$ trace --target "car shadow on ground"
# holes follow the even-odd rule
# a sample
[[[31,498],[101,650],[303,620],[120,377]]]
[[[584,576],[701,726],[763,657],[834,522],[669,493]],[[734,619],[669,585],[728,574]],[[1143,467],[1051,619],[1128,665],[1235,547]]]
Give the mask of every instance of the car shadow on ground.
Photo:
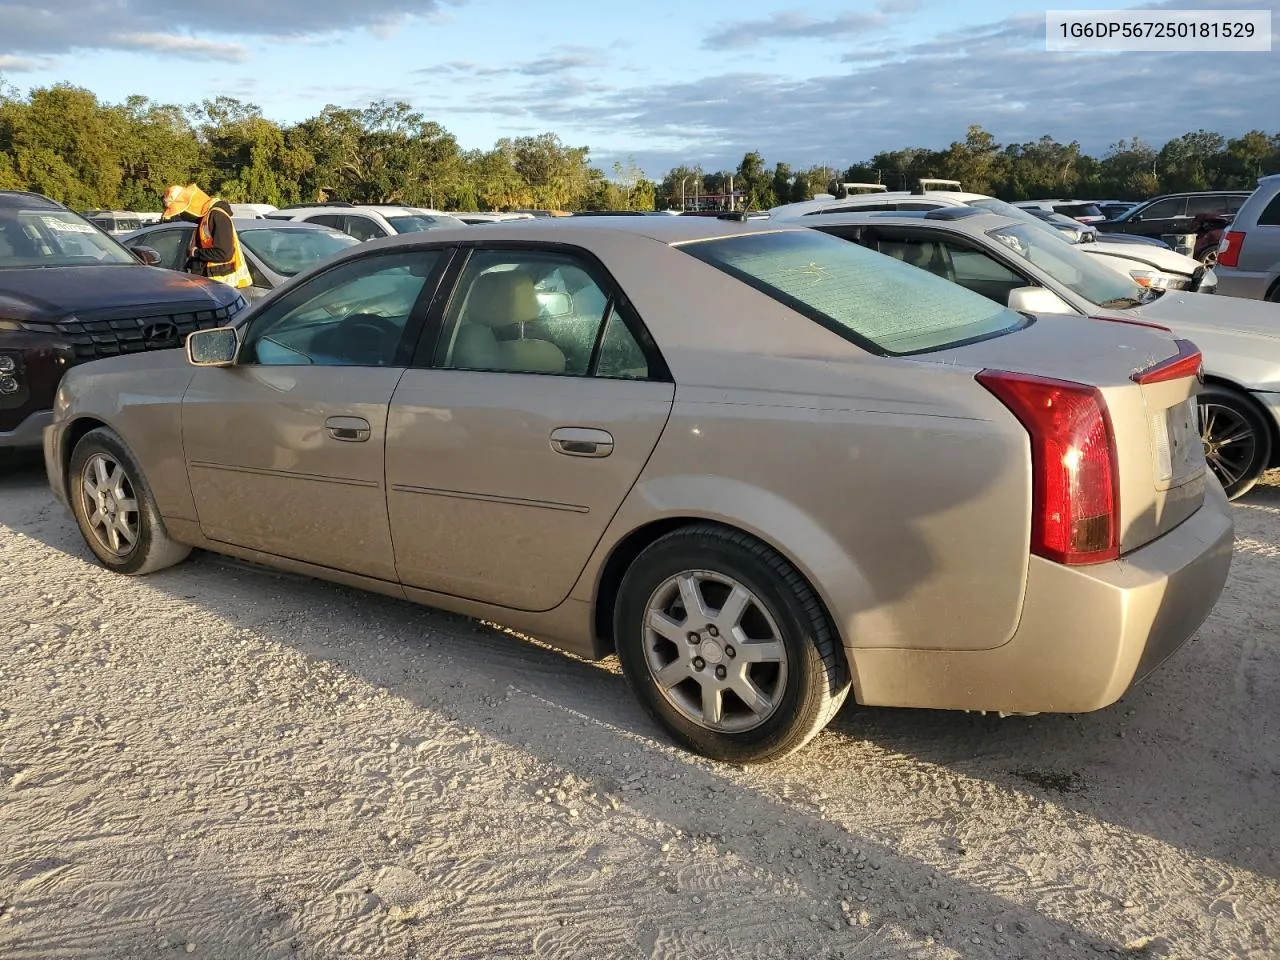
[[[662,780],[662,789],[627,794],[626,803],[636,811],[696,836],[723,835],[723,845],[770,875],[780,876],[789,851],[766,854],[770,824],[784,822],[806,840],[806,855],[843,844],[861,849],[897,888],[876,895],[887,904],[884,920],[931,935],[963,956],[977,955],[971,937],[997,922],[1006,924],[1013,943],[991,955],[1027,955],[1018,943],[1056,943],[1055,957],[1088,956],[1115,944],[1034,909],[948,873],[947,869],[896,851],[887,836],[850,827],[797,796],[792,782],[805,774],[789,760],[772,767],[744,769],[705,761],[671,748],[642,711],[610,664],[592,664],[510,636],[500,629],[403,602],[197,552],[189,562],[147,578],[148,586],[191,602],[193,585],[201,585],[198,603],[234,627],[249,628],[265,639],[335,665],[427,711],[445,713],[467,727],[608,788],[614,758],[643,748]],[[0,476],[0,523],[90,564],[90,556],[68,515],[53,502],[33,516],[29,503],[20,516],[7,510],[6,490],[27,489],[44,478],[33,468]],[[377,630],[291,630],[289,625],[334,604],[359,611],[359,619]],[[835,885],[854,876],[851,865],[834,870],[801,871],[790,879],[824,902],[847,896]],[[494,693],[494,676],[515,677],[516,694],[539,704],[540,723],[527,724],[527,713],[507,717]],[[856,928],[832,937],[856,951],[866,941],[869,956],[876,956],[875,932]],[[844,719],[808,749],[818,750],[859,733]],[[894,913],[902,904],[925,901],[949,905],[915,916]],[[759,823],[756,831],[727,832],[726,823]],[[967,905],[963,917],[948,913],[958,903]],[[903,719],[899,727],[908,742],[910,721]],[[395,645],[395,657],[388,658],[388,641]]]
[[[1273,796],[1280,757],[1258,756],[1251,768],[1223,773],[1205,760],[1218,754],[1217,725],[1188,726],[1184,706],[1202,696],[1206,651],[1221,655],[1218,645],[1238,643],[1238,634],[1220,611],[1182,651],[1114,705],[1090,714],[1003,718],[947,711],[846,707],[830,726],[831,734],[867,743],[1015,791],[1269,877],[1280,878],[1280,855],[1272,844],[1240,845],[1240,829],[1275,830],[1277,817],[1266,797]],[[348,591],[352,604],[369,604],[402,624],[422,618],[485,637],[485,658],[537,666],[549,684],[545,694],[566,708],[589,713],[588,702],[575,703],[582,689],[577,682],[556,683],[553,675],[559,665],[595,680],[601,722],[616,723],[620,700],[636,721],[626,730],[630,735],[661,736],[632,704],[622,679],[609,670],[523,642],[474,621],[357,591]],[[0,521],[63,551],[90,558],[68,514],[51,499],[36,523],[8,523],[2,507],[5,488],[27,489],[44,481],[42,464],[30,460],[0,474]],[[260,571],[265,584],[283,576],[319,591],[344,589],[198,551],[195,563],[213,577],[231,565]],[[1242,503],[1264,506],[1280,502],[1280,487],[1266,486],[1253,491]],[[1195,814],[1197,795],[1213,792],[1216,815],[1209,819]],[[359,672],[359,657],[343,655],[344,664]],[[159,587],[178,572],[147,579]],[[1222,779],[1237,786],[1223,795]],[[236,612],[233,606],[214,611],[223,616]],[[1181,785],[1176,795],[1169,794],[1169,784]],[[1210,645],[1199,642],[1212,633]]]

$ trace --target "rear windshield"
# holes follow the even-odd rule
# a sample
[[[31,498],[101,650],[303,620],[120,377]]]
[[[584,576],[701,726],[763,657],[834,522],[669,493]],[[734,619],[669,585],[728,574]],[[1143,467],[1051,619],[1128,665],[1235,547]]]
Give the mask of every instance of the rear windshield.
[[[319,263],[340,250],[359,243],[355,237],[337,231],[325,229],[298,229],[263,227],[256,229],[245,229],[239,232],[240,241],[259,258],[271,271],[284,276],[293,276]]]
[[[436,228],[465,225],[462,221],[454,217],[446,215],[407,215],[405,216],[395,216],[387,218],[389,224],[400,234],[427,231]]]
[[[1104,216],[1098,206],[1091,204],[1062,204],[1054,206],[1054,211],[1072,218],[1084,217],[1097,218],[1101,218]]]
[[[808,229],[722,238],[680,245],[679,249],[740,280],[851,341],[876,353],[899,355],[937,350],[995,336],[1018,328],[1027,322],[1021,315],[931,273],[838,238]]]

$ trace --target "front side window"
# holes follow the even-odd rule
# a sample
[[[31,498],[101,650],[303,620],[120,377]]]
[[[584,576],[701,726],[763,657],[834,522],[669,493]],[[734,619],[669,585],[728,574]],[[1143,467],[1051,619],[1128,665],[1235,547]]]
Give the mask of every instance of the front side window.
[[[1143,302],[1145,291],[1131,280],[1075,247],[1044,236],[1041,232],[1022,225],[1012,225],[990,231],[988,235],[1012,253],[1038,268],[1057,282],[1093,304],[1118,307],[1131,306]]]
[[[572,256],[532,250],[494,250],[477,252],[470,258],[453,295],[434,361],[435,366],[456,369],[644,379],[649,373],[644,353],[615,308],[615,304],[588,265]]]
[[[161,266],[169,269],[180,270],[184,265],[194,226],[157,230],[143,235],[130,242],[131,247],[145,246],[154,249],[161,257]]]
[[[740,280],[850,340],[878,353],[909,354],[941,349],[960,343],[994,336],[1020,328],[1026,321],[1022,316],[929,272],[815,230],[797,230],[728,237],[682,244],[679,249]]]
[[[267,365],[395,366],[408,321],[443,255],[438,251],[412,251],[360,258],[334,268],[294,289],[254,318],[240,353],[240,362]]]
[[[55,209],[27,209],[0,208],[0,268],[47,267],[111,264],[137,265],[136,259],[119,243],[85,220],[70,211]]]

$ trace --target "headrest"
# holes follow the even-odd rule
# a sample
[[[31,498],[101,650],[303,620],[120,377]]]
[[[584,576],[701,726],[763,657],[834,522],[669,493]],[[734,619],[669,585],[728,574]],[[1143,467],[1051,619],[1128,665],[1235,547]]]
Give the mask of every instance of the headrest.
[[[496,328],[536,320],[540,312],[532,280],[523,272],[515,270],[484,273],[472,285],[466,308],[467,322]]]
[[[922,265],[928,261],[928,255],[921,244],[881,240],[877,244],[877,252],[917,266]]]

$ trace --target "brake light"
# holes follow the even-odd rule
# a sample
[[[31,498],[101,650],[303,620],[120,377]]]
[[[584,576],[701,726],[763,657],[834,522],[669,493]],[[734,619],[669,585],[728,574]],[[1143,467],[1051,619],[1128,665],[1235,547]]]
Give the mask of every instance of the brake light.
[[[1203,363],[1201,351],[1189,340],[1174,340],[1179,351],[1177,355],[1131,375],[1130,380],[1141,385],[1171,381],[1186,378],[1194,378],[1203,383]]]
[[[1033,491],[1031,551],[1038,556],[1070,566],[1115,560],[1119,555],[1119,488],[1115,438],[1105,401],[1097,387],[999,370],[983,370],[976,379],[1013,413],[1031,436]]]
[[[1237,267],[1243,244],[1246,234],[1241,231],[1228,231],[1224,235],[1218,247],[1217,264],[1231,268]]]

